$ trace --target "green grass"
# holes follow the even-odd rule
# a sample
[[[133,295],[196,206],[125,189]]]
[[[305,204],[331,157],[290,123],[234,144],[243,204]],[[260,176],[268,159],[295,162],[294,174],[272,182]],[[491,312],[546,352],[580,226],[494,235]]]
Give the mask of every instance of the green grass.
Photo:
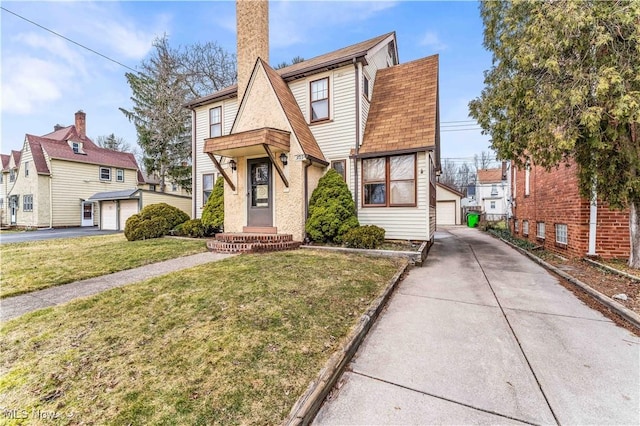
[[[0,298],[17,295],[71,282],[107,274],[177,257],[207,251],[204,240],[193,240],[166,238],[128,242],[122,234],[50,240],[0,245],[0,256],[2,264],[2,275],[0,287]]]
[[[372,258],[328,252],[296,251],[234,257],[114,290],[58,307],[38,311],[5,323],[0,334],[0,406],[18,410],[55,411],[60,415],[59,424],[165,424],[169,425],[250,424],[280,424],[295,402],[356,324],[359,318],[405,261],[391,258]]]

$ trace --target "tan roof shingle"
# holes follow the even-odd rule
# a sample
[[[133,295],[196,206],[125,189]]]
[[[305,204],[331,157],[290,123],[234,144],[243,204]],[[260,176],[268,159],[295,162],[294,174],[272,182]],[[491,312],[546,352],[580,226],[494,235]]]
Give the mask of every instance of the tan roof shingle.
[[[435,148],[439,137],[438,106],[438,54],[403,64],[378,70],[362,145],[359,150],[359,155],[387,152]]]

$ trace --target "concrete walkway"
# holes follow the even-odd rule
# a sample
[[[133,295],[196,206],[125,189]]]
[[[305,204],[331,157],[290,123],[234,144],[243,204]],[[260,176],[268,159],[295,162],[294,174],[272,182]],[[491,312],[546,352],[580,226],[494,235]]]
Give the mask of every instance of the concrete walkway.
[[[474,229],[457,228],[438,233],[425,267],[412,269],[394,295],[342,378],[340,390],[325,403],[316,417],[314,424],[586,424],[640,425],[640,339],[585,305],[558,283],[556,278],[521,254],[495,239]]]
[[[26,294],[0,300],[0,321],[5,321],[36,310],[65,303],[77,298],[93,295],[109,289],[143,281],[147,279],[226,258],[233,255],[206,252],[177,258],[111,274],[88,279],[54,287]]]

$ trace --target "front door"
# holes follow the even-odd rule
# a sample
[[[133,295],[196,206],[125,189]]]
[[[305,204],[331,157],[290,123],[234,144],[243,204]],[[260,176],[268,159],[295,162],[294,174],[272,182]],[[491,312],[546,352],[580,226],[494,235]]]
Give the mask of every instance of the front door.
[[[247,226],[252,227],[270,227],[273,225],[272,214],[272,180],[271,173],[272,165],[269,158],[256,159],[248,160],[248,220]]]
[[[89,202],[83,202],[82,205],[82,217],[81,226],[94,226],[93,209],[93,203]]]
[[[18,196],[12,196],[9,198],[10,214],[10,224],[14,226],[17,222]]]

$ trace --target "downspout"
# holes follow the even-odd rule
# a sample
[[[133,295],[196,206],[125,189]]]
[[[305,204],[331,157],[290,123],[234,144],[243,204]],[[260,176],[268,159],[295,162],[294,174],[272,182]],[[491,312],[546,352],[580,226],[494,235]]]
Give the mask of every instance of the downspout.
[[[359,194],[358,187],[359,189],[358,178],[358,159],[360,140],[360,127],[361,121],[360,110],[360,106],[361,98],[360,100],[359,69],[359,64],[354,57],[353,62],[355,69],[355,73],[356,115],[356,130],[355,128],[356,134],[355,153],[353,171],[354,169],[354,195],[356,207],[356,217],[358,216],[359,208],[358,194]]]
[[[312,165],[312,161],[310,160],[305,160],[304,175],[304,212],[305,230],[306,228],[306,222],[308,218],[309,203],[308,190],[308,168]],[[306,235],[306,230],[305,233]]]
[[[195,110],[191,107],[192,115],[192,178],[192,218],[197,218],[196,214],[197,210],[196,206],[197,184],[197,164],[196,141],[196,114]]]
[[[49,228],[52,229],[53,227],[53,208],[52,187],[52,177],[50,173],[49,176],[49,213],[50,217],[49,222]]]
[[[595,182],[592,189],[592,196],[590,202],[589,232],[589,242],[587,256],[597,256],[596,249],[597,222],[597,212],[598,208],[597,201],[597,192]]]

